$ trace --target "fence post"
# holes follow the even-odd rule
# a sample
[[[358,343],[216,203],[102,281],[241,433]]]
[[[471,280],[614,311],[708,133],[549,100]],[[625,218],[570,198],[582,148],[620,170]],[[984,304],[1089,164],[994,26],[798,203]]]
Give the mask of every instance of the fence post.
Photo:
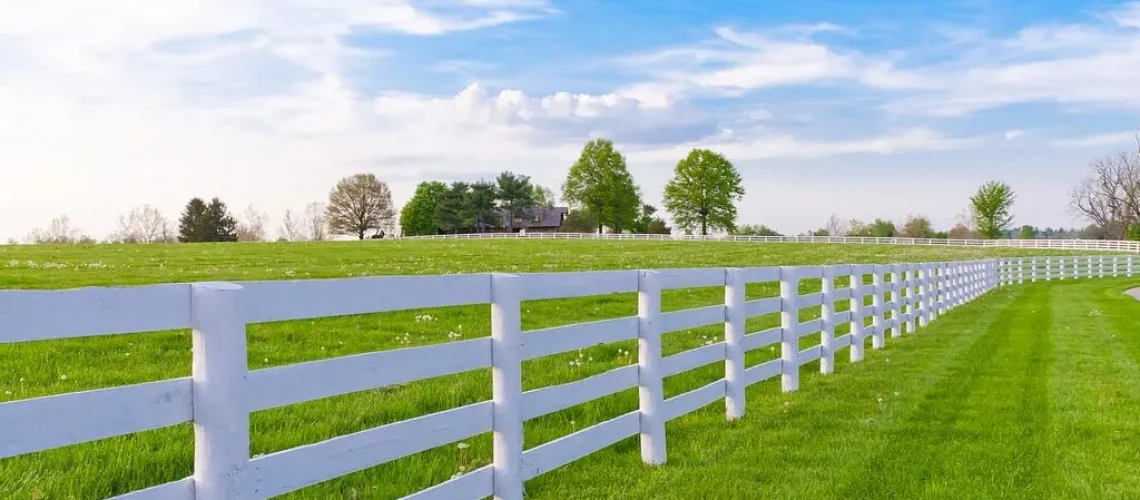
[[[885,271],[882,266],[876,265],[873,268],[873,295],[872,299],[873,315],[873,349],[882,349],[885,347],[884,324],[885,311],[884,310],[884,277]]]
[[[822,374],[830,374],[834,372],[834,330],[835,326],[834,317],[834,296],[835,266],[824,266],[822,270],[821,287],[822,298],[821,311],[822,326],[821,331],[821,355],[820,370]]]
[[[730,421],[744,417],[746,407],[745,390],[746,386],[745,375],[745,355],[743,343],[746,332],[746,286],[743,270],[734,268],[727,268],[725,276],[725,303],[726,307],[725,340],[726,418]]]
[[[849,301],[851,316],[850,326],[851,342],[849,351],[850,355],[850,363],[862,362],[864,355],[864,343],[865,329],[864,306],[865,296],[863,292],[863,273],[864,269],[862,265],[852,265],[849,286],[851,290],[851,297]]]
[[[1025,281],[1024,265],[1025,257],[1018,257],[1018,284],[1023,284]]]
[[[1119,277],[1120,268],[1119,261],[1120,255],[1113,255],[1113,277]]]
[[[1059,270],[1060,280],[1067,280],[1066,273],[1065,258],[1060,256],[1059,261]]]
[[[1132,278],[1133,274],[1133,255],[1129,254],[1127,257],[1127,276]]]
[[[900,272],[902,267],[900,264],[891,264],[891,274],[892,320],[890,334],[893,339],[901,336],[902,328],[901,305],[903,300],[901,294],[903,288],[901,280],[902,273]]]
[[[945,263],[939,263],[939,274],[937,280],[937,290],[938,296],[936,300],[937,304],[936,311],[936,318],[947,311],[947,306],[948,296],[951,291],[950,273],[951,269],[949,265]]]
[[[782,392],[794,392],[798,390],[799,382],[799,362],[798,358],[799,348],[799,278],[798,267],[782,267],[780,284],[781,298],[781,315],[782,337],[781,348],[782,370]]]
[[[522,458],[524,449],[522,408],[521,357],[521,294],[518,276],[506,274],[493,274],[491,278],[492,391],[493,409],[493,492],[495,500],[519,500],[523,499]]]
[[[931,265],[924,263],[918,265],[919,269],[918,288],[918,293],[915,304],[917,308],[915,311],[918,316],[918,325],[921,329],[927,327],[929,323],[929,307],[927,304],[929,292],[929,270]]]
[[[1099,272],[1098,277],[1103,279],[1106,275],[1105,268],[1105,259],[1104,255],[1099,255]]]
[[[641,452],[643,462],[650,465],[664,464],[666,460],[666,445],[665,426],[663,411],[663,385],[660,330],[661,291],[658,273],[653,271],[641,271],[639,277],[638,308],[639,340],[639,399]]]
[[[244,496],[243,485],[249,462],[249,413],[245,396],[248,371],[246,329],[242,313],[240,298],[242,287],[226,283],[191,284],[193,426],[195,439],[194,454],[195,500],[236,500]]]
[[[906,325],[906,333],[911,334],[916,333],[916,302],[918,286],[917,271],[918,265],[912,263],[907,265],[906,277],[904,281],[906,284],[906,314],[907,318]]]

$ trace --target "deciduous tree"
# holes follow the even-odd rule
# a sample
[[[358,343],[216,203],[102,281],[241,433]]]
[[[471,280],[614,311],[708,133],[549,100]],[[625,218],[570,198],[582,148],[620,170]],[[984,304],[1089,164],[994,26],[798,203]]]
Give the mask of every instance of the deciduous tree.
[[[171,231],[168,220],[157,208],[150,205],[144,205],[130,209],[128,213],[119,217],[119,229],[112,238],[115,241],[123,243],[140,243],[147,244],[152,243],[167,242],[171,240]]]
[[[586,218],[595,221],[599,233],[605,226],[618,233],[629,227],[633,222],[641,205],[639,193],[627,168],[624,156],[615,149],[611,141],[604,139],[595,139],[588,142],[584,147],[579,158],[571,168],[563,187],[563,197],[572,207],[581,210]]]
[[[975,224],[980,235],[989,239],[997,239],[1006,231],[1013,220],[1013,207],[1016,197],[1011,187],[1007,184],[996,181],[989,181],[982,185],[970,200],[974,215]]]
[[[362,241],[369,230],[379,231],[385,228],[391,228],[395,217],[390,189],[386,183],[377,179],[374,174],[357,174],[340,180],[330,193],[326,214],[329,230],[334,234],[354,235]]]
[[[699,229],[701,235],[707,235],[710,229],[731,231],[734,227],[737,214],[736,203],[745,195],[741,177],[730,161],[718,153],[705,149],[694,149],[676,165],[673,177],[666,186],[664,194],[664,204],[677,226],[687,232]]]
[[[921,215],[911,214],[905,220],[901,231],[900,236],[912,238],[932,238],[936,235],[933,226],[929,218]]]
[[[410,236],[433,235],[438,233],[440,227],[437,220],[437,210],[448,190],[447,184],[436,181],[424,181],[418,185],[412,197],[405,205],[401,211],[399,219],[402,232],[404,236]]]
[[[307,238],[312,241],[321,241],[327,239],[327,229],[326,208],[323,203],[317,202],[313,202],[306,206],[303,218],[303,230]]]

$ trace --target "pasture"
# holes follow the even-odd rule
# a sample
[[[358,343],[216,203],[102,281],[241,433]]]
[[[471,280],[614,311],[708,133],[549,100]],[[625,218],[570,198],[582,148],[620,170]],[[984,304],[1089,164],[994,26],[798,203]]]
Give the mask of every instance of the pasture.
[[[670,423],[670,466],[643,468],[632,439],[526,484],[533,498],[638,498],[873,497],[940,498],[975,491],[979,497],[1124,497],[1140,488],[1127,466],[1136,462],[1137,365],[1140,341],[1128,332],[1126,316],[1140,306],[1121,295],[1126,279],[1059,285],[1042,283],[1002,290],[954,312],[917,335],[889,340],[887,350],[871,352],[858,366],[841,361],[835,376],[816,376],[817,363],[805,365],[802,392],[784,396],[776,383],[762,383],[749,390],[749,416],[727,425],[719,404]],[[937,261],[1016,255],[1058,255],[1057,251],[915,247],[682,242],[499,241],[495,240],[294,244],[49,247],[0,247],[0,288],[47,288],[197,281],[323,278],[386,274],[430,274],[472,272],[547,272],[581,270]],[[185,425],[0,460],[0,496],[7,498],[101,498],[186,477],[192,471],[192,427]],[[0,402],[190,375],[190,339],[186,330],[0,345]],[[250,370],[346,355],[486,336],[490,326],[487,307],[449,308],[252,325],[248,329]],[[251,453],[265,454],[491,398],[488,370],[476,371],[253,413]],[[490,438],[483,437],[448,445],[292,493],[282,498],[396,498],[490,463]],[[523,372],[524,390],[565,383],[636,362],[635,342],[620,342],[526,362]],[[574,299],[527,302],[522,311],[525,330],[636,314],[636,300],[630,293]],[[528,448],[637,409],[635,389],[532,420],[525,427]],[[697,288],[664,293],[664,310],[677,310],[722,302],[722,288]],[[664,336],[666,356],[722,338],[723,327],[705,327]],[[719,364],[666,379],[666,397],[689,391],[724,376]],[[774,286],[749,286],[748,299],[776,296]],[[749,320],[750,333],[779,323],[773,315]],[[749,353],[750,366],[779,356],[772,351]],[[818,291],[819,283],[808,280],[803,290]]]

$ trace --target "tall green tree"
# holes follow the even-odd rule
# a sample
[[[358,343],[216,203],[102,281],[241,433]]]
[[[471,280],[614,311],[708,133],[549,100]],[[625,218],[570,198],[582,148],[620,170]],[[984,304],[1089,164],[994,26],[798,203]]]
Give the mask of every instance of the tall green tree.
[[[676,165],[673,177],[665,187],[664,204],[678,226],[687,232],[698,229],[702,235],[707,235],[710,229],[714,230],[721,229],[729,231],[734,230],[737,213],[736,204],[745,194],[741,177],[733,165],[723,155],[706,149],[694,149]]]
[[[208,232],[210,239],[206,241],[221,242],[234,242],[238,241],[238,223],[235,217],[230,214],[226,205],[219,198],[215,197],[211,201],[207,208],[205,218]]]
[[[996,181],[989,181],[982,185],[970,199],[971,206],[973,210],[976,228],[981,236],[988,239],[997,239],[1008,229],[1013,220],[1013,208],[1016,197],[1011,187],[1007,184]]]
[[[641,205],[639,192],[627,167],[624,156],[614,148],[612,141],[605,139],[594,139],[586,143],[579,158],[572,167],[562,187],[564,200],[574,208],[581,210],[584,217],[595,221],[599,233],[605,227],[616,233],[620,233],[631,226],[636,218]]]
[[[413,196],[405,205],[401,211],[399,221],[403,235],[410,236],[433,235],[438,233],[440,229],[437,219],[437,210],[444,197],[448,192],[448,186],[442,182],[434,181],[426,181],[418,184]]]
[[[470,193],[470,184],[463,182],[454,182],[447,190],[439,201],[434,218],[436,226],[445,233],[458,233],[461,228],[474,226],[474,219],[467,208],[467,199]]]
[[[1020,229],[1020,233],[1019,235],[1020,239],[1036,239],[1036,229],[1029,225],[1023,225]]]
[[[373,174],[357,174],[341,179],[330,193],[326,213],[327,224],[331,233],[335,234],[354,235],[363,240],[367,231],[372,230],[380,231],[385,228],[391,228],[396,218],[390,190],[386,182],[381,181]]]
[[[872,237],[894,237],[896,233],[896,229],[895,224],[891,221],[876,218],[870,226],[870,232]]]
[[[470,189],[465,204],[465,213],[470,225],[478,232],[482,232],[488,229],[502,227],[502,218],[495,206],[495,195],[496,185],[490,182],[480,181],[470,185]]]
[[[528,176],[514,174],[508,170],[500,174],[496,180],[496,190],[495,195],[500,207],[507,212],[506,226],[513,227],[514,220],[522,216],[525,209],[535,206],[535,188],[531,183]]]
[[[200,198],[195,197],[189,201],[179,220],[179,241],[188,243],[199,242],[230,242],[237,241],[237,221],[229,212],[225,204],[218,198],[214,197],[208,205]]]
[[[179,219],[179,231],[178,240],[183,243],[202,242],[209,241],[206,215],[207,209],[206,203],[200,198],[194,197],[187,204]]]

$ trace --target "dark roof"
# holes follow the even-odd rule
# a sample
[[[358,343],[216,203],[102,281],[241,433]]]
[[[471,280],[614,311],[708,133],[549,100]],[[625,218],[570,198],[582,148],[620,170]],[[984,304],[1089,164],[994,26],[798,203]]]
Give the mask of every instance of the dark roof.
[[[512,224],[508,224],[509,227],[520,228],[558,228],[562,225],[564,216],[569,213],[569,209],[565,207],[532,207],[534,208],[523,209],[522,221]],[[536,216],[539,217],[539,222],[534,222]],[[506,213],[504,210],[504,220],[507,220]]]

